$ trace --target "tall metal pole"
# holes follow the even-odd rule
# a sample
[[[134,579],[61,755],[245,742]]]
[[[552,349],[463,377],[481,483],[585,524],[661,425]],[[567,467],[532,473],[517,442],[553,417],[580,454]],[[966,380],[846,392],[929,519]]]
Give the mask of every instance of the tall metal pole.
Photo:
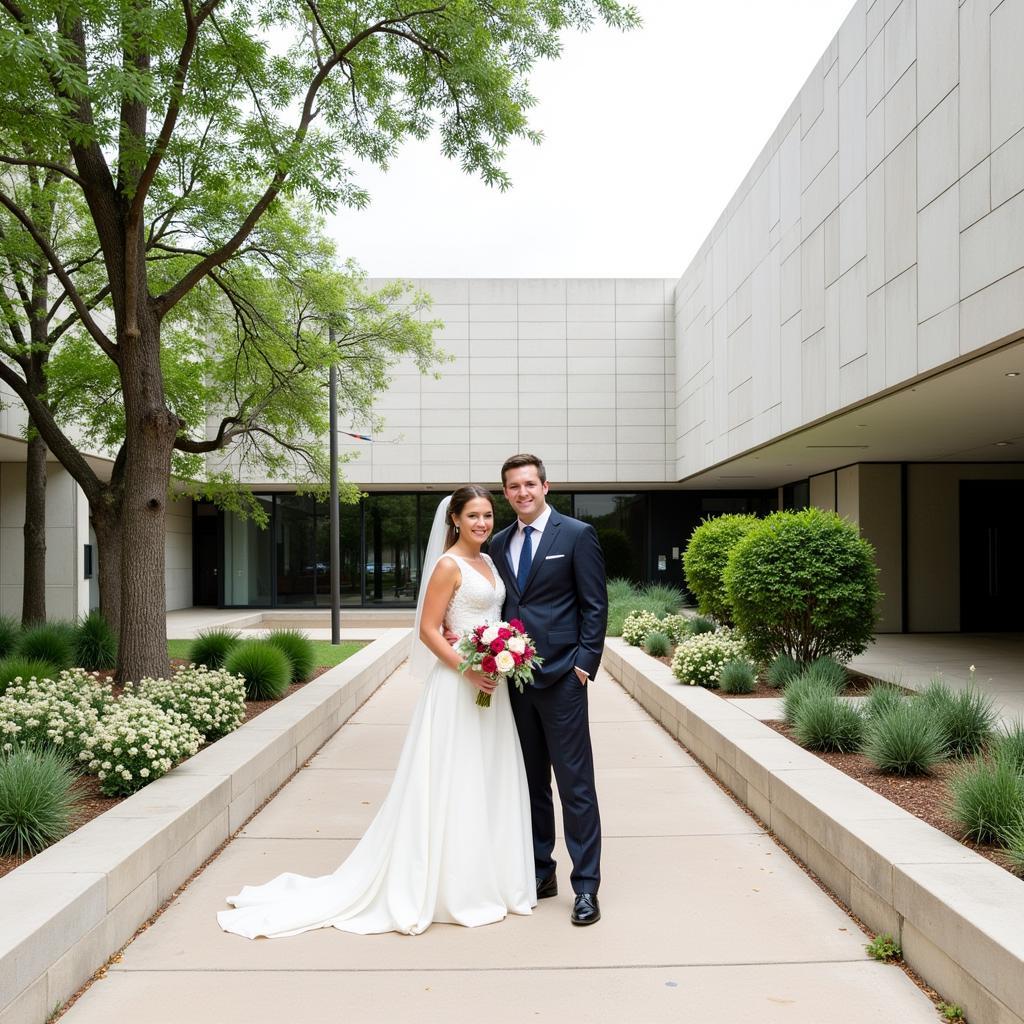
[[[331,643],[337,646],[340,642],[340,538],[337,416],[337,365],[332,361],[329,374],[330,484],[330,579],[331,601]],[[335,331],[332,324],[329,328],[329,339],[333,350],[335,342]]]

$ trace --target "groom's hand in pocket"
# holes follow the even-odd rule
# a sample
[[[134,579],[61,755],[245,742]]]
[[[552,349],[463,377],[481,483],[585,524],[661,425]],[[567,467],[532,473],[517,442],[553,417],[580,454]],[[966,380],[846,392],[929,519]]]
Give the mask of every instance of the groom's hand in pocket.
[[[574,671],[579,681],[581,686],[585,686],[589,679],[589,675],[585,671],[578,667],[574,667]]]

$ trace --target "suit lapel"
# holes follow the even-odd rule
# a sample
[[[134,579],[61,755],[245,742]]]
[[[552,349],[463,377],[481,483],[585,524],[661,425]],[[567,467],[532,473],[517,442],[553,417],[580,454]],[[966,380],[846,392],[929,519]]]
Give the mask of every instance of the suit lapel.
[[[541,536],[540,542],[534,553],[529,573],[522,593],[528,591],[536,576],[540,565],[550,550],[555,540],[563,518],[552,508],[547,524]]]

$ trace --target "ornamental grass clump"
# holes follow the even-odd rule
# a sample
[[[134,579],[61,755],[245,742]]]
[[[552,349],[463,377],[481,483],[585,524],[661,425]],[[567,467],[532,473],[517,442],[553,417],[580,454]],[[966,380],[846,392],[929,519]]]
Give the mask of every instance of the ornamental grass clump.
[[[733,658],[724,664],[719,676],[719,686],[722,692],[732,694],[746,694],[754,692],[757,686],[756,669],[752,662],[745,658]]]
[[[861,709],[866,719],[870,721],[881,717],[901,706],[905,699],[898,688],[882,683],[873,685],[866,695]]]
[[[312,642],[304,631],[296,629],[278,629],[270,632],[266,638],[267,642],[277,647],[285,653],[291,665],[291,683],[304,682],[309,678],[315,667],[315,650]]]
[[[840,698],[824,684],[819,683],[818,688],[812,689],[799,703],[793,723],[794,735],[801,745],[809,749],[847,753],[859,749],[863,735],[864,721],[858,709]]]
[[[999,837],[1004,850],[1004,854],[1010,871],[1019,876],[1024,876],[1024,820],[1004,828]]]
[[[60,673],[54,664],[43,660],[27,658],[13,655],[0,660],[0,695],[6,692],[10,685],[17,680],[28,680],[32,678],[53,678]]]
[[[693,636],[715,632],[719,627],[709,618],[702,616],[694,616],[688,620],[687,627],[688,635]]]
[[[87,745],[88,769],[99,778],[101,791],[108,796],[129,795],[168,772],[180,761],[196,752],[202,741],[200,734],[184,717],[175,711],[161,708],[141,696],[127,695],[118,700],[100,721]]]
[[[97,609],[82,618],[75,628],[74,649],[74,664],[88,671],[95,671],[113,668],[117,658],[117,636],[105,618]]]
[[[783,715],[785,720],[790,726],[794,726],[801,705],[810,695],[821,694],[835,696],[835,690],[828,682],[805,672],[793,678],[786,686],[783,695]]]
[[[247,698],[251,700],[277,700],[287,691],[291,677],[291,664],[284,652],[263,640],[250,640],[241,642],[231,650],[223,666],[229,673],[244,677]]]
[[[652,612],[644,610],[635,610],[628,615],[624,622],[622,630],[622,639],[631,646],[641,646],[650,633],[660,629],[660,618]]]
[[[0,659],[5,659],[14,653],[21,635],[22,629],[21,624],[16,620],[7,616],[0,616]]]
[[[137,684],[128,683],[125,687],[125,695],[133,694],[146,699],[161,708],[177,712],[206,740],[214,740],[237,729],[246,717],[245,692],[245,680],[222,669],[209,669],[204,666],[189,665],[175,672],[171,679],[143,679]]]
[[[831,657],[825,656],[816,659],[807,666],[806,673],[828,684],[837,693],[841,692],[845,686],[848,678],[845,667]]]
[[[712,687],[718,686],[722,669],[728,661],[745,656],[744,644],[729,629],[723,628],[715,632],[700,634],[687,638],[676,648],[671,665],[672,672],[679,681],[685,684]]]
[[[238,633],[232,630],[214,628],[199,633],[189,649],[189,661],[197,665],[203,665],[211,669],[218,669],[223,667],[228,656],[235,647],[241,642]]]
[[[78,804],[73,788],[77,777],[65,754],[52,750],[39,750],[19,747],[0,755],[0,856],[26,857],[37,853],[67,835],[71,827],[72,816]]]
[[[958,824],[965,838],[981,843],[1000,842],[1007,831],[1024,822],[1024,778],[1005,761],[993,760],[987,761],[979,758],[960,769],[950,782],[951,801],[949,813],[954,822]]]
[[[607,636],[622,636],[627,618],[635,612],[647,611],[659,620],[664,613],[662,604],[639,595],[613,601],[609,605],[608,613]]]
[[[991,749],[992,758],[1006,763],[1019,773],[1024,775],[1024,720],[1018,719],[1006,727],[1005,731],[994,738]]]
[[[883,711],[868,718],[862,751],[881,772],[903,775],[929,774],[936,765],[945,759],[945,745],[943,732],[925,704],[918,698],[902,701],[888,711]]]
[[[646,653],[654,657],[666,657],[670,652],[672,648],[672,644],[667,634],[660,631],[656,630],[647,635],[643,647]]]
[[[607,591],[609,603],[621,600],[628,600],[639,595],[639,593],[632,582],[626,578],[616,577],[607,581]]]
[[[797,660],[787,653],[780,653],[773,658],[767,667],[766,676],[768,685],[776,689],[782,689],[793,679],[799,676],[803,672],[803,667]]]
[[[14,652],[22,657],[47,661],[55,665],[58,670],[71,668],[75,660],[75,629],[72,624],[64,622],[41,623],[23,631]]]
[[[659,607],[661,615],[676,613],[683,604],[683,595],[679,589],[665,584],[654,583],[644,586],[640,592],[643,599]]]
[[[961,691],[953,691],[942,679],[933,679],[918,698],[927,706],[943,732],[947,757],[960,759],[973,756],[981,752],[994,735],[997,716],[992,698],[982,693],[972,685]]]

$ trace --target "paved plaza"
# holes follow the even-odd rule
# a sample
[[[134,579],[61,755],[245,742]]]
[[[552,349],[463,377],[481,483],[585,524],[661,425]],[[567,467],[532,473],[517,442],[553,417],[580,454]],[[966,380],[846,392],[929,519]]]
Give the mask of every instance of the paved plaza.
[[[259,883],[286,869],[308,874],[327,873],[346,856],[371,819],[387,789],[419,688],[400,670],[373,696],[126,951],[65,1015],[66,1024],[107,1024],[114,1019],[176,1024],[182,1021],[260,1024],[379,1021],[559,1021],[702,1022],[859,1022],[874,1017],[932,1024],[936,1010],[900,969],[867,959],[864,934],[642,708],[603,672],[591,685],[592,726],[603,815],[604,851],[603,921],[591,928],[575,930],[569,923],[568,860],[561,849],[559,897],[543,901],[533,914],[475,930],[436,924],[421,936],[355,936],[329,929],[284,939],[248,941],[220,931],[214,915],[243,883]]]

